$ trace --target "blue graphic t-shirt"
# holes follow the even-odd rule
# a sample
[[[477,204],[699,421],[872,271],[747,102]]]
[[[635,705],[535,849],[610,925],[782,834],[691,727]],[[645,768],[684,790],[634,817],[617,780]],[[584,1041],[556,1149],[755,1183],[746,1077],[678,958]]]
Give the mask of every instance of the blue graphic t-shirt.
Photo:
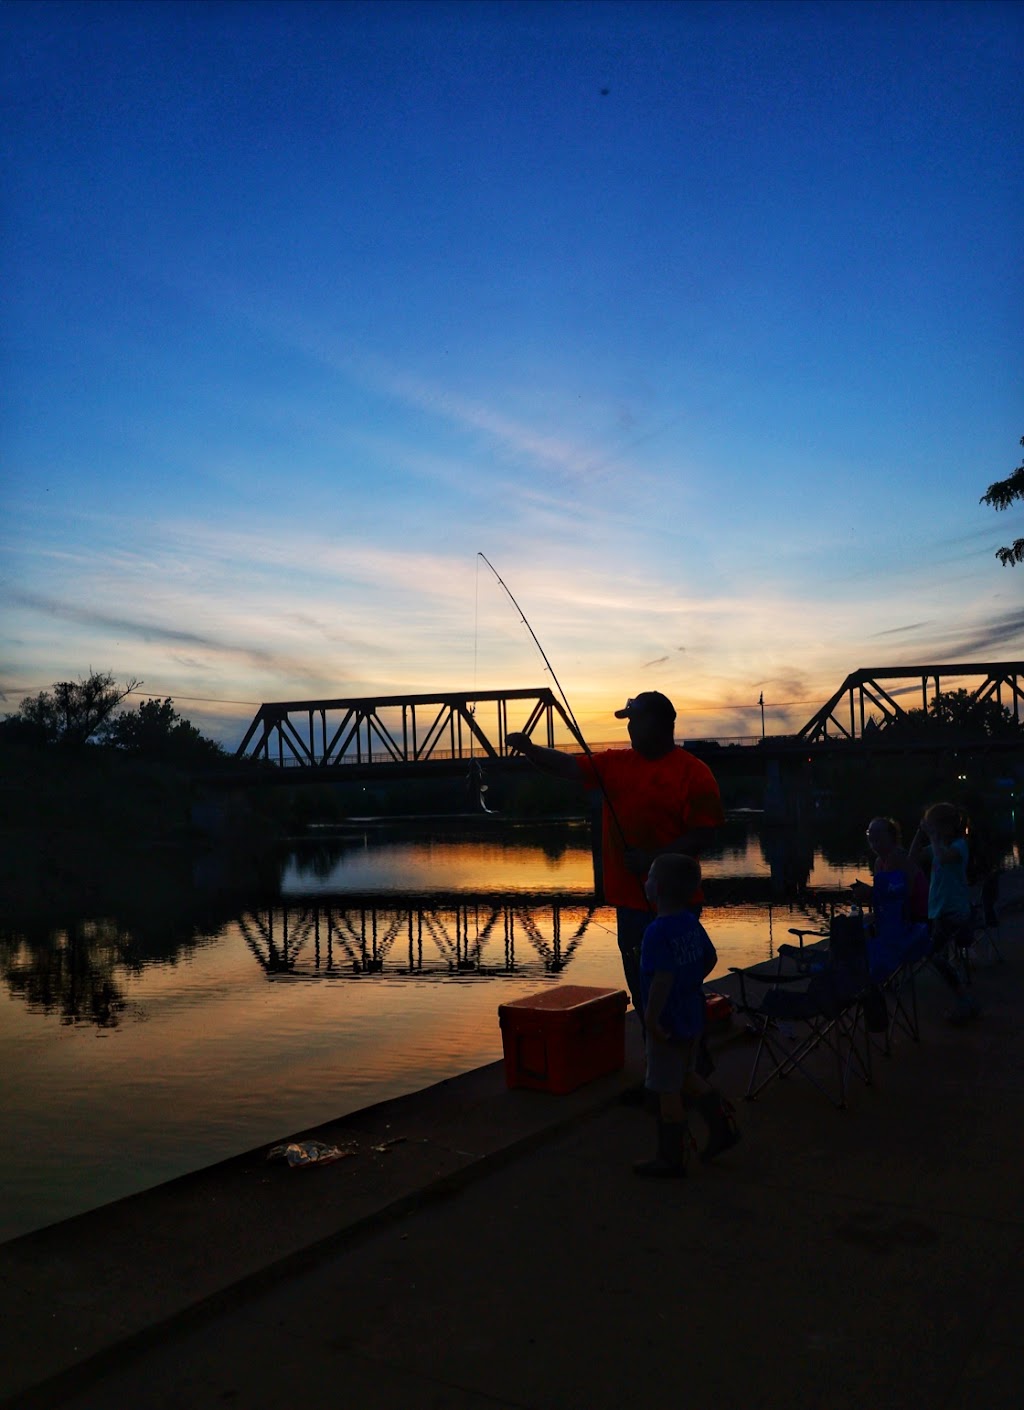
[[[673,973],[673,984],[660,1018],[661,1026],[675,1038],[697,1037],[704,1029],[704,1006],[703,981],[717,963],[717,954],[704,928],[690,911],[655,918],[648,926],[643,937],[640,961],[641,999],[645,1011],[652,981],[656,973],[666,971]]]

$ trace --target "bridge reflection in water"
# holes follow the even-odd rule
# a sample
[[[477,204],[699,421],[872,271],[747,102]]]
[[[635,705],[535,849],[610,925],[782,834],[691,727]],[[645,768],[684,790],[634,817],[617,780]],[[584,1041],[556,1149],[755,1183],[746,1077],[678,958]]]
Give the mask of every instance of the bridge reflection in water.
[[[416,898],[320,898],[276,904],[243,912],[237,922],[249,950],[270,979],[346,979],[379,976],[440,979],[458,977],[559,973],[569,964],[593,924],[605,931],[609,928],[595,919],[597,904],[581,904],[578,897],[535,896],[455,898],[433,895]]]

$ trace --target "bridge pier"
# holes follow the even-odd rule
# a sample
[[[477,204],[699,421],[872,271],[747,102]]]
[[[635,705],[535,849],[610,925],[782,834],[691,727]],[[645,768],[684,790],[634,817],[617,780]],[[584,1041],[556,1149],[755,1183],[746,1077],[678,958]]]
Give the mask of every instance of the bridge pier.
[[[769,758],[765,760],[764,818],[767,823],[796,825],[810,821],[815,811],[812,767],[804,755],[794,758]]]

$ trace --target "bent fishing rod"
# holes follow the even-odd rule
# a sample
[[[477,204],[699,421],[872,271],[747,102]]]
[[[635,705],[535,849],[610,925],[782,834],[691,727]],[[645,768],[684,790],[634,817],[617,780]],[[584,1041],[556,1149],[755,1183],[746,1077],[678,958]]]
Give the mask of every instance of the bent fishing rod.
[[[623,846],[629,846],[625,833],[596,764],[594,756],[585,739],[562,686],[538,638],[519,603],[492,563],[482,551],[478,551],[478,555],[491,571],[519,614],[522,622],[527,629],[559,693],[569,721],[584,752],[594,765],[594,770],[602,796],[622,840]]]

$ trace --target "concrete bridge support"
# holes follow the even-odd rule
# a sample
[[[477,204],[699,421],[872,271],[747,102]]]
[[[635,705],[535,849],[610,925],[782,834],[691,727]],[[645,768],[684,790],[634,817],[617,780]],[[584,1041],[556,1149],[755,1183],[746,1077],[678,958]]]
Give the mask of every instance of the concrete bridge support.
[[[765,759],[764,817],[767,823],[796,825],[809,822],[814,814],[813,772],[811,763],[802,754],[796,757],[788,756]]]

